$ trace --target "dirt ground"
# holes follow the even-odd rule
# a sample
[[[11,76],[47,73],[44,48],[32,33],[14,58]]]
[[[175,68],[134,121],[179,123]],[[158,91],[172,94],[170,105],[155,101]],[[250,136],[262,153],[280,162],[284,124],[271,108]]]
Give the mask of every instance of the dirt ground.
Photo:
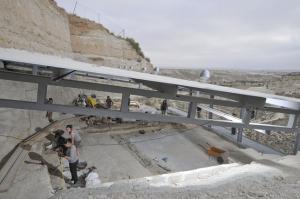
[[[139,123],[135,124],[130,122],[121,124],[113,124],[111,129],[101,126],[85,127],[77,130],[81,132],[82,144],[80,148],[80,161],[88,161],[88,167],[95,166],[97,169],[102,182],[110,182],[120,180],[138,178],[155,175],[184,171],[218,165],[216,159],[207,155],[207,149],[212,146],[218,147],[226,151],[223,157],[226,163],[233,162],[249,163],[254,159],[244,153],[240,148],[203,128],[192,125],[184,125],[148,123]]]
[[[178,183],[188,183],[185,174],[192,175],[196,171],[197,175],[205,175],[201,169],[214,173],[211,169],[217,168],[234,168],[249,164],[253,161],[258,161],[269,157],[263,156],[255,151],[242,149],[211,132],[201,127],[193,125],[164,124],[139,122],[139,123],[128,122],[120,124],[112,124],[110,128],[105,124],[98,126],[93,126],[87,127],[85,123],[77,118],[73,122],[68,119],[80,133],[82,138],[82,144],[79,149],[80,153],[80,160],[89,162],[87,167],[95,166],[102,182],[104,187],[121,182],[131,182],[139,184],[142,179],[154,180],[151,186],[158,186],[157,181],[159,178],[164,180],[175,178],[179,180]],[[21,195],[29,196],[33,199],[38,198],[49,198],[49,196],[57,197],[61,194],[65,194],[71,197],[70,192],[80,190],[68,187],[68,181],[63,180],[62,175],[67,176],[68,168],[63,168],[56,153],[43,147],[49,140],[44,138],[37,143],[37,149],[28,153],[33,153],[43,159],[43,165],[35,160],[29,154],[26,161],[20,168],[15,179],[14,185],[10,190],[4,194],[0,194],[0,198],[21,198]],[[224,158],[226,163],[220,167],[216,160],[207,155],[207,149],[212,146],[225,150]],[[43,187],[40,194],[34,196],[32,189],[23,184],[30,185],[39,181]],[[86,170],[80,170],[78,175],[83,175]],[[104,189],[108,197],[107,187],[98,189],[100,190]],[[86,194],[86,190],[81,188],[82,194]],[[132,190],[126,186],[121,189]],[[170,186],[168,180],[166,186]],[[174,194],[171,190],[170,195]],[[272,160],[277,157],[271,157]],[[179,177],[170,177],[175,175]],[[24,187],[19,190],[18,187]],[[217,169],[217,173],[221,172]],[[173,182],[177,184],[177,180]],[[151,195],[155,193],[147,193]]]

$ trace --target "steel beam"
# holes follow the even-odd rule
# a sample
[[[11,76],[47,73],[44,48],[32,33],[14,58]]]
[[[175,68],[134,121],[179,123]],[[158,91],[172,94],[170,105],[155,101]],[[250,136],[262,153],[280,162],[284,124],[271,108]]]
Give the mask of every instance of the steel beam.
[[[258,108],[258,110],[260,110],[270,112],[275,112],[289,114],[299,114],[300,112],[299,110],[295,110],[281,107],[276,107],[266,106],[263,108]]]
[[[157,90],[161,92],[162,93],[166,93],[172,96],[175,96],[177,92],[177,86],[175,85],[170,85],[158,83],[145,81],[138,81],[139,84],[140,82],[144,85],[146,85],[146,86],[155,90]]]
[[[0,79],[24,82],[35,83],[39,83],[41,82],[49,85],[65,87],[84,89],[109,92],[117,93],[121,93],[126,92],[132,94],[130,95],[135,95],[147,97],[155,97],[164,99],[179,100],[179,101],[194,102],[204,104],[217,105],[231,107],[243,107],[242,103],[234,101],[228,100],[224,100],[212,99],[201,97],[182,95],[177,94],[176,96],[166,93],[162,93],[158,91],[140,89],[127,87],[109,85],[98,83],[94,83],[81,81],[67,80],[64,79],[58,82],[53,81],[48,77],[36,76],[25,74],[4,71],[0,71]],[[267,111],[274,112],[278,112],[292,114],[299,114],[300,111],[283,108],[269,107],[265,107],[257,109]]]
[[[291,109],[298,110],[300,109],[300,105],[299,103],[285,100],[270,98],[269,97],[266,101],[267,104],[275,105],[281,107],[283,107]]]
[[[138,120],[153,121],[173,123],[187,123],[201,125],[211,125],[229,127],[241,128],[245,128],[247,126],[240,122],[236,122],[220,120],[195,119],[191,118],[175,116],[168,116],[157,114],[151,114],[136,112],[125,112],[113,110],[105,109],[99,109],[85,108],[66,105],[48,104],[41,104],[33,102],[14,100],[0,99],[0,107],[20,109],[33,110],[41,111],[58,112],[74,114],[87,115],[105,116],[126,118],[130,118]],[[287,132],[291,132],[293,129],[284,126],[280,126],[259,124],[250,123],[246,128],[253,129],[274,130]]]
[[[207,98],[191,96],[181,95],[177,95],[175,96],[171,94],[158,92],[159,91],[147,90],[134,88],[110,85],[98,83],[94,83],[81,81],[67,80],[64,79],[58,82],[50,80],[51,78],[36,76],[29,75],[17,73],[7,72],[0,71],[0,79],[25,82],[36,83],[45,83],[49,85],[57,86],[74,88],[92,90],[108,92],[119,93],[130,93],[131,95],[135,95],[149,97],[155,97],[165,99],[169,99],[190,102],[195,102],[205,104],[210,104],[212,103],[216,105],[235,107],[241,106],[240,102],[221,100],[211,99]]]

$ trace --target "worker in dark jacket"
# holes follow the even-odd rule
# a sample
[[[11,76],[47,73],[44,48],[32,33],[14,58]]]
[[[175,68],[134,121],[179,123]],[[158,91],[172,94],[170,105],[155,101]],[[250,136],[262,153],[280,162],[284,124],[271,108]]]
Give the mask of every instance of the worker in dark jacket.
[[[162,104],[161,105],[161,111],[162,115],[166,115],[166,112],[168,107],[167,100],[163,100]]]
[[[53,118],[52,117],[53,113],[48,111],[46,113],[46,118],[48,118],[48,120],[51,124],[53,122]],[[53,98],[49,98],[47,101],[47,104],[53,104]]]
[[[111,98],[109,97],[111,96],[107,96],[106,102],[106,106],[108,109],[112,109],[111,108],[113,104],[113,102]]]

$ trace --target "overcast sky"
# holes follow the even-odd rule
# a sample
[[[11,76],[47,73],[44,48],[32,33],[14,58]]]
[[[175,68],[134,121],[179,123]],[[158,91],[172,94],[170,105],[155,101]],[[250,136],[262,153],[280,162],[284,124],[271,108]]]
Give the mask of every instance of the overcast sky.
[[[132,37],[139,42],[143,50],[155,66],[164,67],[191,68],[210,68],[214,67],[242,69],[252,69],[269,70],[273,69],[288,70],[300,70],[300,0],[150,0],[78,0],[79,4],[76,10],[78,14],[95,15],[96,11],[100,13],[99,18],[116,32],[125,29],[127,36]],[[70,0],[57,0],[59,4],[70,9]],[[84,5],[92,9],[84,8]]]

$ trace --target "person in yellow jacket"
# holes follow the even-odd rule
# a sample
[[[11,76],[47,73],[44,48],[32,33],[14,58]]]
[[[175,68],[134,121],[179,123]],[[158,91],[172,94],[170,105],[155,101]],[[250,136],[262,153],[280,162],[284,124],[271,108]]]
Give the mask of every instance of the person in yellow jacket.
[[[88,107],[90,107],[95,108],[95,107],[97,103],[96,96],[97,95],[93,94],[92,95],[87,97],[87,103]]]

